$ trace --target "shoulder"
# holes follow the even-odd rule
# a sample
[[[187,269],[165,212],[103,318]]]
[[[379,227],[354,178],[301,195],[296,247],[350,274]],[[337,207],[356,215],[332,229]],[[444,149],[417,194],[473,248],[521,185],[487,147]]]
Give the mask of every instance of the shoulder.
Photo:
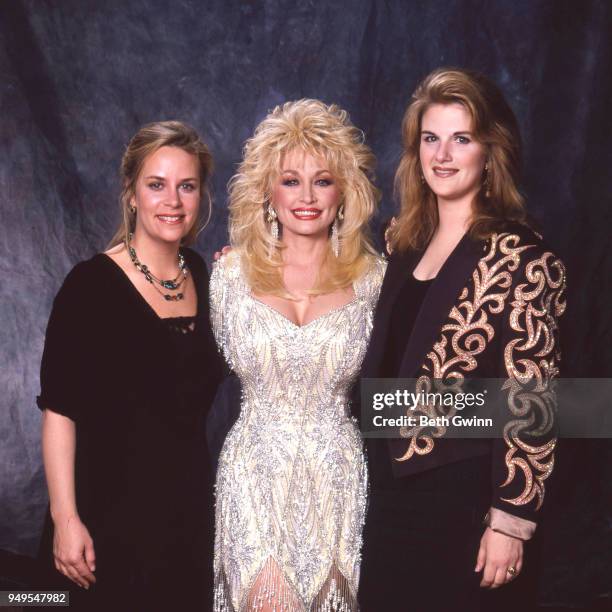
[[[194,249],[186,247],[182,247],[180,251],[183,256],[184,256],[187,266],[196,277],[207,279],[208,277],[208,269],[205,261],[201,255],[196,251]]]
[[[424,251],[418,251],[411,249],[405,250],[393,250],[387,258],[388,266],[393,268],[397,266],[404,267],[415,257],[418,255],[422,255]]]
[[[79,312],[91,312],[92,307],[98,307],[109,287],[109,276],[112,272],[113,262],[104,255],[98,254],[88,260],[77,263],[67,274],[53,300],[52,314],[53,318],[63,318],[71,319],[76,317]]]
[[[233,250],[221,256],[213,265],[212,273],[211,277],[221,281],[229,282],[236,281],[241,277],[241,256],[238,250]]]
[[[520,248],[522,252],[528,251],[535,254],[549,250],[543,236],[527,225],[512,222],[504,226],[505,227],[492,235],[488,242],[492,246],[498,245],[501,248]]]
[[[104,254],[97,254],[88,260],[82,261],[76,264],[69,272],[65,278],[58,293],[58,296],[66,296],[74,294],[81,296],[87,294],[98,285],[108,273],[109,269],[109,265],[114,265]]]
[[[564,295],[566,287],[566,274],[565,267],[562,261],[549,246],[541,235],[525,225],[514,224],[504,231],[493,235],[489,241],[490,249],[485,259],[497,261],[506,260],[508,264],[508,271],[512,274],[515,297],[520,298],[518,303],[535,298],[548,300],[552,295],[556,314],[562,314],[565,308],[564,301]]]
[[[368,270],[366,274],[377,280],[382,281],[388,265],[387,261],[384,257],[378,256],[374,256],[371,261]]]
[[[362,296],[367,297],[372,297],[376,299],[380,290],[387,267],[387,262],[383,257],[375,256],[369,256],[366,268],[360,279],[355,284],[356,292]]]
[[[562,261],[547,243],[543,236],[528,226],[512,222],[501,231],[492,235],[488,242],[488,253],[487,258],[500,258],[510,256],[516,260],[516,267],[524,269],[535,262],[546,267],[554,267],[560,270],[564,268]]]

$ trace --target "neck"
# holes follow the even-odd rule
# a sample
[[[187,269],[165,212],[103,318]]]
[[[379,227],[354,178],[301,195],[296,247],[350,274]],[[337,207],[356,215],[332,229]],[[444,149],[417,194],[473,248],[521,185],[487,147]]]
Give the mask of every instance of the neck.
[[[135,249],[137,256],[141,263],[147,265],[150,270],[157,276],[161,278],[175,278],[178,269],[177,266],[179,247],[180,243],[170,243],[159,241],[154,241],[147,236],[136,232],[131,241],[131,246]]]
[[[302,267],[320,267],[325,259],[328,247],[328,239],[326,235],[316,236],[305,236],[287,233],[282,240],[284,248],[282,252],[283,264],[288,265]]]
[[[472,214],[472,196],[460,199],[451,201],[438,198],[438,207],[439,223],[437,232],[449,235],[452,234],[462,235],[468,230]]]

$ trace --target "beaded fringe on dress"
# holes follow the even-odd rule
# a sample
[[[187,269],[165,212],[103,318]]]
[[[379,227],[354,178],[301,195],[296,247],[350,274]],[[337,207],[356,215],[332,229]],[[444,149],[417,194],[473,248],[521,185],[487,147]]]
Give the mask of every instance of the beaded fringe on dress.
[[[302,602],[296,592],[291,586],[274,561],[270,557],[263,567],[248,594],[246,601],[238,610],[231,603],[229,586],[223,573],[215,580],[214,604],[214,612],[260,612],[265,609],[274,612],[358,612],[358,605],[355,595],[351,590],[349,583],[335,565],[330,569],[328,577],[322,586],[314,600],[309,603]]]

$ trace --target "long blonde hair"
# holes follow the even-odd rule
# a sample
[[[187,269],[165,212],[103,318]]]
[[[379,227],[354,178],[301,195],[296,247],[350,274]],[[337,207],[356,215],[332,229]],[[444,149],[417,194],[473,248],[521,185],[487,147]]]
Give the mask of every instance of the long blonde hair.
[[[208,183],[213,167],[213,161],[211,153],[194,128],[178,121],[162,121],[143,125],[130,141],[123,155],[120,172],[122,183],[122,191],[120,197],[121,221],[107,248],[111,248],[127,241],[129,234],[134,232],[137,214],[131,210],[131,202],[135,195],[136,183],[147,158],[163,146],[176,147],[197,157],[199,170],[201,199],[206,199],[208,205],[206,214],[202,214],[201,205],[198,218],[181,242],[185,245],[193,244],[198,234],[206,225],[210,219],[212,204]]]
[[[334,105],[327,105],[318,100],[303,99],[277,106],[257,127],[253,136],[245,143],[243,160],[229,184],[230,204],[230,237],[232,245],[240,250],[242,269],[251,288],[257,292],[287,296],[281,273],[282,259],[281,255],[282,243],[273,238],[265,218],[267,205],[271,200],[273,182],[280,172],[283,156],[294,149],[299,149],[325,160],[331,173],[337,180],[341,191],[345,217],[339,227],[340,253],[336,258],[329,247],[323,268],[312,294],[328,293],[351,284],[362,274],[375,254],[368,235],[368,223],[376,208],[380,195],[373,183],[374,156],[364,141],[363,133],[351,124],[347,112]]]
[[[423,180],[419,156],[422,116],[431,104],[461,103],[471,115],[473,137],[486,147],[488,171],[483,174],[483,184],[472,205],[472,216],[469,233],[473,239],[483,239],[500,230],[509,221],[524,223],[526,218],[524,200],[518,188],[521,154],[521,139],[515,116],[499,89],[485,76],[466,70],[441,68],[432,72],[419,84],[405,113],[402,125],[403,153],[395,178],[395,192],[400,204],[400,211],[395,224],[390,227],[387,235],[391,248],[399,251],[424,248],[431,238],[439,222],[436,196]]]

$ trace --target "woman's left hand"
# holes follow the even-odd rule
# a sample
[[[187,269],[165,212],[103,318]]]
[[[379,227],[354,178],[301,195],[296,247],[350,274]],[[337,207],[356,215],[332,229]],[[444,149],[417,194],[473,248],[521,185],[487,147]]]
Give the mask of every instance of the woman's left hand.
[[[484,570],[480,586],[487,588],[497,588],[510,581],[520,574],[523,562],[523,542],[516,538],[494,531],[487,527],[481,539],[476,563],[475,572]]]

